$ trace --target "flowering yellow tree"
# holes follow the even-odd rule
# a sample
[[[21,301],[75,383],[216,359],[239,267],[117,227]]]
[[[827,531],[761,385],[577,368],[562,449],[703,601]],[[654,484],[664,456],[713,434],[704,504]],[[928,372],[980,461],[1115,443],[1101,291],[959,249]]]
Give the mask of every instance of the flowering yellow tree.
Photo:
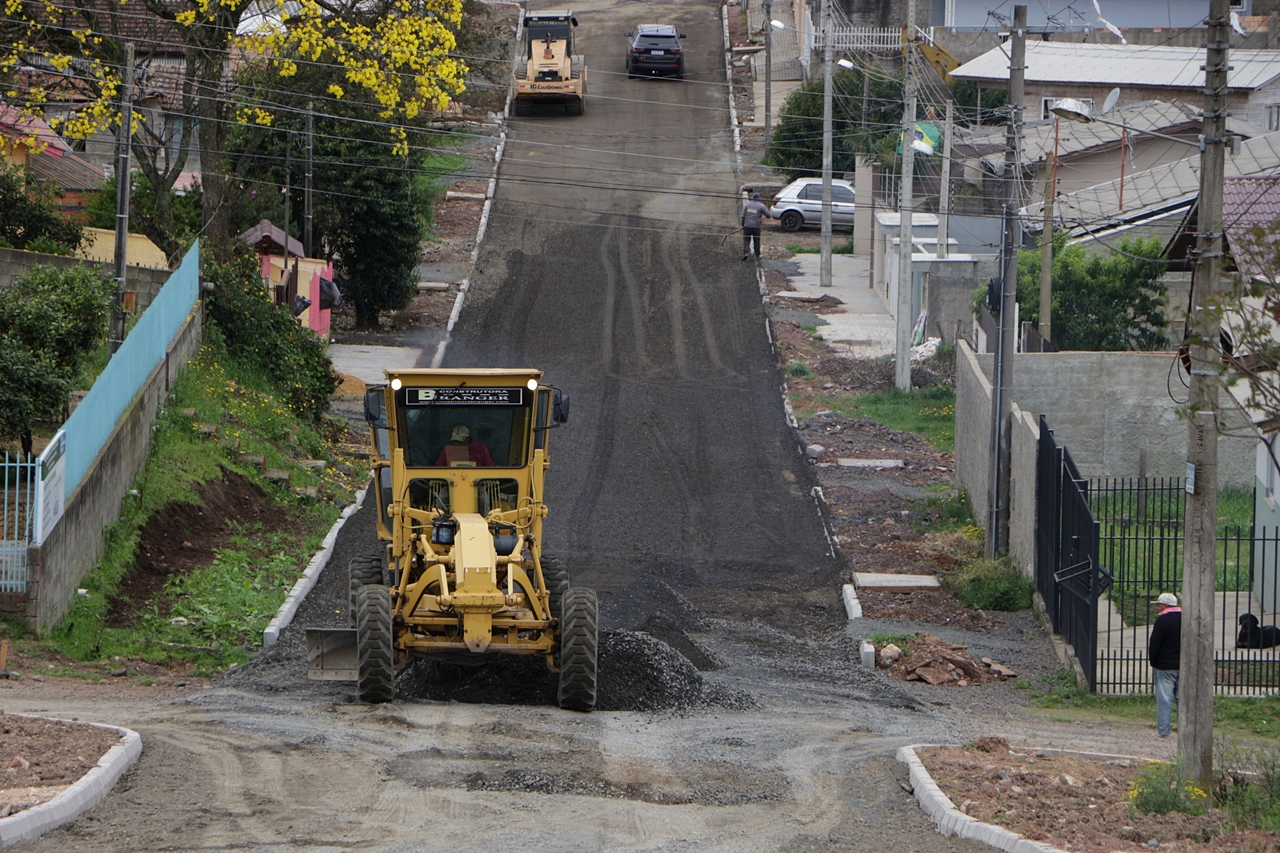
[[[160,91],[158,109],[135,112],[134,155],[159,197],[166,199],[184,167],[193,139],[200,149],[206,232],[221,255],[228,243],[228,206],[233,204],[239,166],[224,157],[229,130],[236,122],[266,129],[280,111],[297,110],[307,94],[290,85],[302,65],[326,68],[334,72],[324,98],[356,98],[371,105],[371,118],[391,125],[402,144],[407,146],[405,128],[444,108],[462,89],[466,66],[451,55],[461,20],[461,0],[3,0],[6,12],[0,24],[0,73],[6,100],[32,115],[47,117],[63,135],[85,138],[118,123],[125,44],[134,44],[142,76],[137,97]],[[250,67],[279,82],[274,88],[256,88],[253,100],[242,98],[235,81]],[[254,155],[252,139],[239,156]],[[161,80],[160,68],[168,68],[168,80]]]

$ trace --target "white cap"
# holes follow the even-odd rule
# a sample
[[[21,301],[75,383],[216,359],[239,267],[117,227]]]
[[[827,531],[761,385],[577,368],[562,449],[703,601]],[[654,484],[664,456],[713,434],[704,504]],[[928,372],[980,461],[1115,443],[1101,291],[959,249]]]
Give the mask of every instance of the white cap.
[[[1158,598],[1150,603],[1154,604],[1174,607],[1178,606],[1178,598],[1172,593],[1165,592],[1159,595]]]
[[[457,425],[452,432],[451,439],[455,441],[461,441],[467,439],[470,435],[468,427],[465,425]]]

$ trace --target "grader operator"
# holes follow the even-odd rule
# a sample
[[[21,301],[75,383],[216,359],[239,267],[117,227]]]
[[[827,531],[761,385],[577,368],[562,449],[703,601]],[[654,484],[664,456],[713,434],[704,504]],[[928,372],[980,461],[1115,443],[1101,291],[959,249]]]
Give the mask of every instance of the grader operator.
[[[543,654],[551,671],[559,673],[558,699],[561,708],[592,711],[596,702],[597,644],[597,599],[593,590],[570,586],[566,570],[543,549],[544,488],[550,433],[568,420],[568,395],[541,383],[542,373],[532,370],[464,369],[446,370],[410,369],[385,372],[389,384],[366,393],[364,414],[371,427],[378,538],[386,543],[383,552],[351,560],[349,577],[354,629],[308,629],[309,676],[323,680],[355,679],[363,702],[385,702],[394,698],[396,671],[412,657],[476,665],[498,654]]]
[[[575,54],[573,30],[579,23],[571,11],[527,13],[522,21],[525,31],[525,52],[522,63],[517,66],[513,104],[514,113],[518,116],[531,116],[535,104],[563,104],[567,115],[580,115],[584,113],[588,79],[585,57]]]

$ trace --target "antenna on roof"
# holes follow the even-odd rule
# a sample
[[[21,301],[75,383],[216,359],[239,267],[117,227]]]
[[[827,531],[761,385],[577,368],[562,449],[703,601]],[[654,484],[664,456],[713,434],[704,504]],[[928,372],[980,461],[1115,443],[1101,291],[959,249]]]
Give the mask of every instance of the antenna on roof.
[[[1109,92],[1103,104],[1100,114],[1104,115],[1110,113],[1116,106],[1120,94],[1120,90],[1117,86]]]

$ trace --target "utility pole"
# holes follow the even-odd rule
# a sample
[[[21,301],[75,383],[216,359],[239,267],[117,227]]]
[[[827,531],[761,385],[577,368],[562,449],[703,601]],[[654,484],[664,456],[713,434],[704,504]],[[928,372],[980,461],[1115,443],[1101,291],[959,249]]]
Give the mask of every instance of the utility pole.
[[[820,253],[820,287],[832,287],[832,193],[833,95],[831,12],[831,0],[823,0],[822,21],[824,77],[823,122],[821,234]]]
[[[309,258],[314,257],[312,241],[313,237],[313,219],[312,202],[314,113],[312,101],[309,100],[306,117],[306,155],[304,197],[304,255]]]
[[[1204,791],[1211,791],[1213,744],[1214,657],[1213,640],[1216,563],[1216,529],[1218,486],[1218,410],[1221,357],[1218,328],[1210,311],[1220,295],[1220,266],[1223,254],[1222,219],[1230,0],[1210,0],[1208,28],[1202,158],[1197,216],[1197,236],[1189,349],[1191,362],[1190,375],[1183,583],[1183,609],[1178,718],[1178,749],[1189,779]]]
[[[1041,270],[1038,332],[1045,341],[1051,340],[1051,307],[1054,205],[1056,194],[1056,173],[1059,123],[1060,119],[1055,116],[1054,123],[1055,141],[1051,159],[1046,170],[1046,175],[1041,246]]]
[[[765,21],[764,29],[766,62],[765,66],[765,108],[764,125],[765,145],[768,146],[771,135],[771,128],[772,108],[771,101],[772,79],[771,41],[772,23],[771,0],[764,0],[763,6]]]
[[[999,334],[994,373],[989,482],[989,505],[987,529],[987,556],[992,557],[1007,552],[1009,533],[1010,450],[1011,397],[1015,335],[1017,252],[1022,239],[1018,213],[1017,175],[1024,92],[1027,6],[1016,4],[1010,44],[1009,108],[1004,169],[1004,228],[1000,290]]]
[[[116,146],[117,155],[115,172],[117,183],[115,247],[114,258],[114,276],[117,284],[110,326],[109,347],[109,357],[117,352],[123,342],[125,335],[124,293],[126,286],[129,212],[130,202],[130,160],[132,136],[132,111],[134,92],[134,44],[126,43],[125,50],[121,114]]]
[[[284,259],[286,270],[289,263],[290,255],[289,248],[291,208],[291,134],[286,130],[285,138],[286,142],[285,161],[285,185],[283,190],[284,212]]]
[[[900,228],[897,313],[896,320],[895,384],[900,391],[911,391],[911,336],[913,327],[912,304],[914,278],[912,268],[913,242],[913,179],[917,92],[916,88],[914,38],[909,38],[904,52],[905,76],[905,101],[902,128],[902,161],[899,210]],[[915,0],[907,0],[907,25],[909,36],[914,36]]]
[[[938,232],[938,239],[935,256],[940,259],[946,259],[949,253],[948,238],[948,219],[950,203],[950,191],[951,157],[954,121],[954,100],[948,96],[946,107],[943,147],[942,173],[940,189]]]

